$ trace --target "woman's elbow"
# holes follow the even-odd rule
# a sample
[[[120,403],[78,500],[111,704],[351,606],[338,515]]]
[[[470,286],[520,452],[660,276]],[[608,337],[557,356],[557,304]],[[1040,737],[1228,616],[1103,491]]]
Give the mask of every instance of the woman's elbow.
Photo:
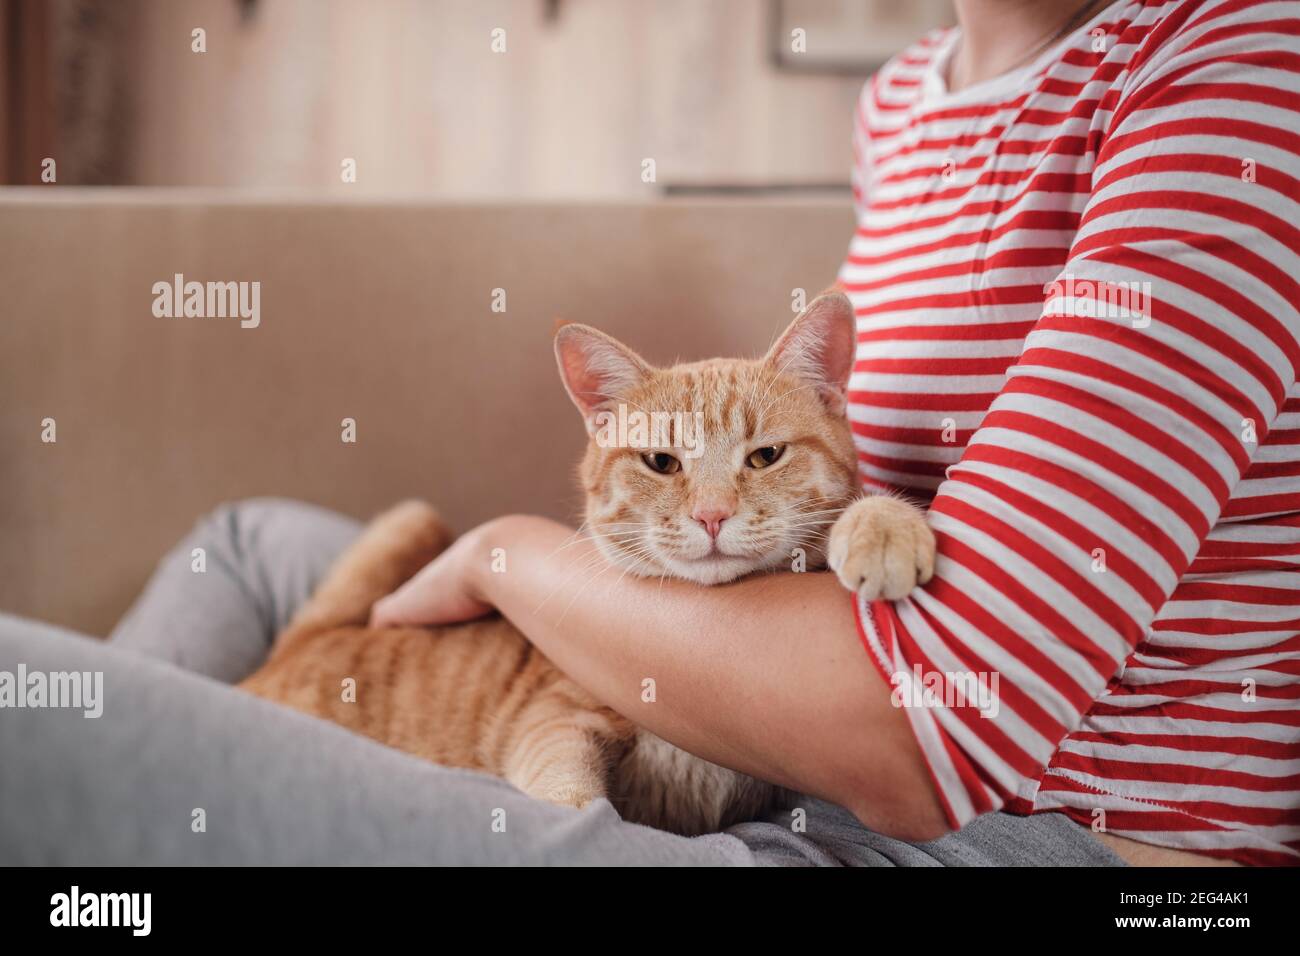
[[[953,831],[928,779],[919,787],[900,788],[894,793],[881,793],[879,787],[873,787],[871,793],[849,795],[839,801],[847,809],[867,828],[888,837],[910,843],[923,843],[938,839]]]
[[[937,839],[953,831],[923,755],[903,714],[895,710],[895,718],[878,727],[871,740],[847,749],[855,752],[842,755],[838,801],[866,827],[891,838],[917,843]]]
[[[879,768],[870,780],[859,780],[852,784],[852,790],[843,792],[837,801],[852,813],[866,828],[888,837],[911,843],[924,843],[940,838],[953,831],[927,771],[921,766],[922,777],[908,772],[894,773],[890,779],[883,779]]]
[[[897,809],[885,816],[880,813],[878,807],[850,807],[856,818],[865,826],[885,836],[909,843],[924,843],[939,839],[953,831],[940,807],[934,808],[919,802],[913,805]]]

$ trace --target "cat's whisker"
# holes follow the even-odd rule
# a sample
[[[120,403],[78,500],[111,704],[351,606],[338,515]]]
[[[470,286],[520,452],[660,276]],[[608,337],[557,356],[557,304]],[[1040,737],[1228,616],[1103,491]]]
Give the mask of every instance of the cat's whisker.
[[[619,577],[614,583],[615,588],[621,582],[632,569],[633,564],[629,564],[623,571]],[[649,560],[650,555],[647,553],[643,560]]]
[[[640,533],[636,533],[625,537],[616,538],[612,537],[604,539],[605,543],[612,546],[619,551],[623,551],[631,547],[637,546],[648,542],[646,536]]]
[[[602,564],[608,564],[606,557],[598,549],[587,555],[577,562],[577,568],[571,571],[535,608],[534,613],[539,613],[544,606],[558,593],[562,590],[577,576]]]
[[[596,565],[588,565],[584,570],[590,573],[566,606],[556,622],[557,626],[562,622],[578,599],[590,584],[596,579],[614,567],[614,565],[605,560]],[[559,592],[568,582],[567,581],[555,590]]]
[[[796,361],[803,359],[811,346],[811,342],[801,342],[797,351],[792,354],[777,371],[777,372],[769,381],[767,387],[764,391],[763,395],[759,400],[761,403],[766,398],[771,389],[772,385],[776,383],[788,368]]]
[[[601,528],[597,533],[602,537],[608,537],[621,534],[640,533],[645,533],[653,530],[654,525],[648,522],[636,524],[628,523],[615,526],[606,526]]]
[[[568,539],[555,549],[547,556],[552,558],[561,552],[574,545],[586,541],[590,541],[594,540],[594,535],[589,533],[585,535],[582,532],[590,530],[585,520]]]
[[[819,387],[817,383],[812,383],[789,389],[775,396],[762,407],[759,412],[757,417],[764,420],[764,425],[771,424],[767,420],[763,418],[769,407],[776,402],[792,394],[811,388]],[[784,413],[789,413],[795,409],[787,409],[778,410],[774,417],[779,420],[780,415]]]
[[[803,499],[782,506],[782,511],[794,511],[801,510],[807,505],[833,501],[836,502],[843,502],[842,498],[835,496],[821,495]],[[842,510],[842,505],[835,509],[825,509],[828,510]]]
[[[601,533],[600,538],[607,541],[620,541],[632,539],[632,540],[644,538],[648,532],[644,530],[631,531],[607,533]]]
[[[556,623],[557,627],[563,621],[568,612],[589,586],[595,580],[607,571],[616,566],[606,561],[605,567],[590,576],[570,601]],[[620,581],[630,571],[632,566],[628,566],[617,580]]]
[[[595,571],[579,589],[570,601],[555,623],[557,627],[560,623],[561,624],[578,599],[590,584],[593,581],[614,567],[606,561],[603,567]]]
[[[828,528],[834,524],[836,519],[831,516],[825,516],[808,518],[792,516],[782,521],[774,523],[775,529],[796,529],[824,527]]]

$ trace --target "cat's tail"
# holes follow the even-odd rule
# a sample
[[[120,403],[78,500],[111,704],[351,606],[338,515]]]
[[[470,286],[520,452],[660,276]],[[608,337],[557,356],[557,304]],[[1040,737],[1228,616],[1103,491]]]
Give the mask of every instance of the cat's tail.
[[[409,500],[397,505],[372,520],[359,537],[337,560],[312,596],[297,612],[287,628],[277,639],[272,656],[276,656],[308,637],[337,627],[366,625],[374,602],[395,590],[449,545],[454,537],[433,507],[420,500]]]

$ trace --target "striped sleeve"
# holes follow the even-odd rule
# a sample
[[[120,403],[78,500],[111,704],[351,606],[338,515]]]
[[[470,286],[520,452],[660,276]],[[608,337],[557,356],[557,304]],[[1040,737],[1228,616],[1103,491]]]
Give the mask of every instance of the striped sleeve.
[[[1091,193],[1065,267],[1045,291],[1045,307],[986,417],[938,490],[929,515],[939,546],[934,579],[905,600],[858,605],[863,640],[907,710],[953,827],[1016,801],[1032,801],[1045,766],[1147,633],[1213,526],[1296,380],[1300,331],[1300,118],[1300,41],[1295,20],[1239,20],[1232,2],[1162,23],[1130,64],[1130,75],[1118,87],[1104,134],[1088,145],[1097,152]]]

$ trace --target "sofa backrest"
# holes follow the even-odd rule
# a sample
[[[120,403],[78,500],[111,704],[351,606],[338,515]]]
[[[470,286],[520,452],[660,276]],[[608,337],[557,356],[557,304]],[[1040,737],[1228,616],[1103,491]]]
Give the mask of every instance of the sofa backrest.
[[[0,609],[102,634],[108,631],[141,587],[157,559],[207,510],[225,500],[268,495],[305,499],[363,518],[406,496],[427,497],[458,529],[509,510],[572,518],[579,500],[572,472],[585,437],[555,372],[550,341],[556,319],[587,322],[620,337],[654,361],[761,352],[790,319],[793,289],[813,294],[832,282],[853,223],[846,202],[672,202],[649,205],[459,205],[243,200],[203,193],[50,188],[0,191]],[[259,326],[245,329],[239,318],[157,317],[155,283],[173,284],[178,273],[188,282],[260,282]],[[356,443],[343,442],[344,419],[355,420]]]

